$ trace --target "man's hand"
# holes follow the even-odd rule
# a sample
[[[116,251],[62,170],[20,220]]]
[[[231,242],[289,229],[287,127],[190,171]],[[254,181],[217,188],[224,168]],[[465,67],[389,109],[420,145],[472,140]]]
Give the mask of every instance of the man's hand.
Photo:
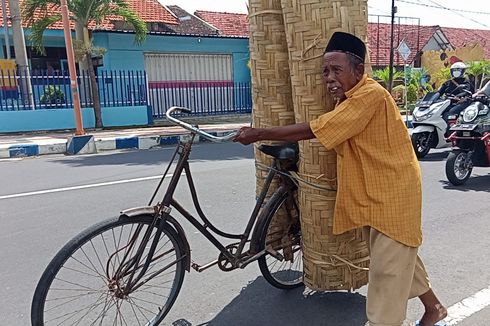
[[[308,123],[300,123],[284,126],[265,128],[242,127],[237,133],[237,134],[233,139],[233,141],[246,145],[250,144],[254,142],[267,140],[274,141],[295,142],[302,140],[311,139],[315,137]]]
[[[259,130],[261,129],[249,127],[242,127],[237,133],[237,134],[233,139],[234,142],[238,142],[244,145],[246,145],[250,144],[259,140]]]

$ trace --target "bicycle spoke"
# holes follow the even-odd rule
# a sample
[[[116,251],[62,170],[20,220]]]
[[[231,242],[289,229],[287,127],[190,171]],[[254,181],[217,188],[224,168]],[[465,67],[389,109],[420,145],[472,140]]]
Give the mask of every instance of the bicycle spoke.
[[[106,280],[106,276],[100,273],[95,269],[88,266],[78,259],[72,256],[70,259],[75,261],[79,263],[81,265],[87,269],[92,271],[96,273],[100,278],[104,279],[104,281]],[[65,264],[66,266],[66,263]],[[92,265],[93,267],[93,264]]]
[[[149,323],[150,321],[143,312],[142,310],[146,310],[147,312],[151,314],[155,314],[155,313],[151,311],[139,306],[139,305],[134,302],[133,298],[129,297],[128,300],[130,302],[135,306],[140,313],[145,320],[146,318],[146,322]],[[139,322],[139,319],[138,320]]]
[[[64,317],[66,317],[65,319],[61,321],[58,325],[63,325],[64,322],[69,320],[74,316],[81,312],[82,312],[87,309],[90,309],[90,307],[98,305],[98,302],[102,299],[103,295],[101,294],[102,295],[98,297],[100,298],[96,300],[95,303],[89,304],[85,306],[80,309],[74,311],[70,313],[65,313],[65,314],[51,320],[47,320],[46,323],[51,323],[49,322],[54,321]]]
[[[115,218],[99,224],[76,237],[61,250],[47,268],[36,290],[32,311],[33,324],[47,326],[51,325],[74,326],[107,326],[111,325],[126,326],[151,325],[165,316],[172,305],[180,289],[184,275],[183,263],[184,259],[176,233],[166,225],[161,225],[161,234],[154,225],[154,220],[144,216],[138,221],[127,218]],[[148,263],[148,269],[137,279],[146,263]],[[152,244],[156,246],[154,253],[149,255]],[[130,276],[134,277],[135,284],[129,284]],[[134,255],[139,255],[139,259],[135,260]]]
[[[106,277],[103,273],[99,273],[97,269],[94,264],[93,264],[91,260],[87,255],[84,249],[82,248],[80,248],[81,251],[84,255],[90,264],[93,268],[94,271],[102,277],[100,278],[106,279]],[[95,251],[97,258],[99,261],[100,263],[100,258],[98,256],[97,252]],[[92,240],[90,240],[90,242],[93,246],[92,241]],[[102,270],[104,270],[103,267]]]

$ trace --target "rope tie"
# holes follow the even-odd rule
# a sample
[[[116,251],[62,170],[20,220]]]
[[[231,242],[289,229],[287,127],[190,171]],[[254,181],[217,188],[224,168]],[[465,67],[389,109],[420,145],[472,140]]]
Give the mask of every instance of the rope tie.
[[[337,191],[337,187],[332,187],[308,181],[301,177],[297,172],[291,171],[289,173],[285,173],[276,169],[274,169],[267,165],[260,163],[256,162],[255,164],[256,168],[260,170],[265,171],[273,170],[278,173],[290,177],[297,185],[300,183],[310,187],[314,189],[319,190],[335,192]],[[335,182],[336,178],[331,179],[325,178],[323,174],[319,176],[313,176],[304,174],[303,176],[310,177],[315,179],[320,180],[321,178],[327,182]]]
[[[248,15],[249,18],[256,16],[268,14],[277,14],[282,15],[282,10],[277,10],[269,9],[271,10],[266,10],[258,11],[254,13]]]

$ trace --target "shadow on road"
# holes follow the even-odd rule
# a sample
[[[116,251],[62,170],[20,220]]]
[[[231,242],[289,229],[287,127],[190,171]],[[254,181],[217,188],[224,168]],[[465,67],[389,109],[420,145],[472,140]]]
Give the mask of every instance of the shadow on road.
[[[459,191],[464,192],[473,191],[486,192],[490,192],[490,174],[488,175],[479,175],[471,176],[466,183],[460,186],[456,186],[452,185],[449,181],[445,180],[441,180],[439,181],[443,186],[444,189]]]
[[[73,166],[91,166],[114,165],[158,165],[167,164],[174,152],[176,147],[168,147],[158,148],[147,150],[132,150],[117,152],[101,152],[102,155],[94,155],[68,156],[64,158],[53,160],[53,162]],[[254,159],[253,146],[244,146],[236,143],[216,144],[203,143],[194,145],[193,149],[190,156],[190,161],[206,161],[226,160],[249,159]]]
[[[365,313],[365,297],[359,293],[337,292],[303,294],[303,288],[287,291],[272,288],[263,277],[259,277],[242,289],[241,293],[210,321],[196,326],[236,326],[265,325],[269,326],[298,325],[324,325],[347,326],[363,326],[367,321]],[[190,326],[193,324],[184,319],[172,322],[173,326]]]
[[[429,162],[444,161],[447,157],[449,153],[449,151],[442,151],[438,152],[431,152],[428,154],[423,158],[419,159],[419,161],[425,162]]]

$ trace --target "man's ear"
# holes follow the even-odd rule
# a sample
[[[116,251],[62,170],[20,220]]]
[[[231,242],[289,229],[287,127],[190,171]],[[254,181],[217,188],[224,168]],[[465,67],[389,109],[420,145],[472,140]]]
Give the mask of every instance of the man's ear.
[[[365,67],[363,63],[359,64],[358,64],[355,69],[355,74],[358,81],[360,81],[361,80],[363,76],[365,71]]]

